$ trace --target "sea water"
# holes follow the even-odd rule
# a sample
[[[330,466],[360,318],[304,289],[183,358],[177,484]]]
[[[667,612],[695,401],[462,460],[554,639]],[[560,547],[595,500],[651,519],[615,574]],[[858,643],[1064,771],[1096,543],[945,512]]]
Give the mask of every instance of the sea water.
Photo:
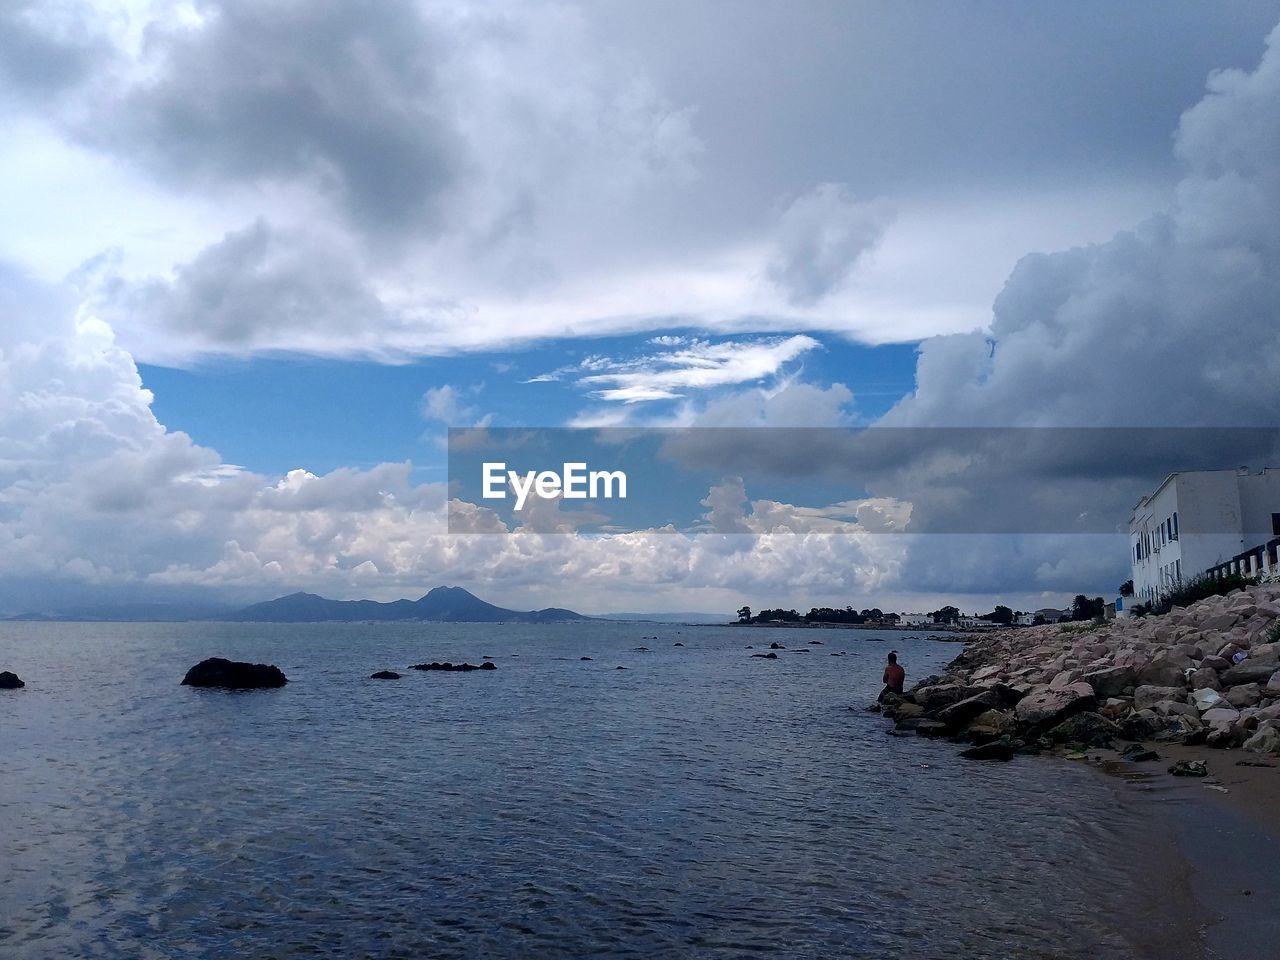
[[[886,652],[896,648],[912,682],[940,669],[960,647],[902,633],[593,622],[564,624],[0,624],[0,666],[24,677],[26,690],[0,693],[0,957],[473,957],[1133,957],[1122,916],[1132,883],[1109,787],[1083,767],[1026,758],[1002,765],[965,762],[950,744],[886,735],[887,722],[863,709],[876,695]],[[210,655],[278,664],[291,680],[283,689],[236,693],[179,686],[188,667]],[[479,662],[488,655],[499,669],[470,674],[406,670],[430,659]],[[784,645],[776,660],[752,658],[775,641]],[[402,671],[399,681],[370,681],[373,670]]]

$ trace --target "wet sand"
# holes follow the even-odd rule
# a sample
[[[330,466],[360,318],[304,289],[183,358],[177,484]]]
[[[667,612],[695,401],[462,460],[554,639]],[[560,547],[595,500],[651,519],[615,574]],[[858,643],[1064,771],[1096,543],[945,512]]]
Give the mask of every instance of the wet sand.
[[[1145,917],[1136,917],[1131,932],[1151,957],[1203,957],[1207,960],[1271,960],[1280,956],[1280,913],[1273,908],[1280,895],[1280,767],[1236,764],[1275,763],[1244,751],[1164,744],[1153,745],[1162,759],[1143,763],[1123,761],[1115,751],[1089,750],[1087,763],[1115,783],[1121,816],[1131,818],[1145,857],[1139,870],[1150,879],[1147,902],[1134,905]],[[1205,759],[1210,770],[1207,778],[1172,777],[1166,770],[1175,760]]]

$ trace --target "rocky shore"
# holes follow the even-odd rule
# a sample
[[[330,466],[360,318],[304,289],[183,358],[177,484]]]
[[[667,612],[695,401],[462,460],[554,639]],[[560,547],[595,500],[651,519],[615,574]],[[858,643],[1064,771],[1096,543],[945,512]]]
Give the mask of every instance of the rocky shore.
[[[1133,759],[1154,759],[1148,745],[1171,743],[1244,750],[1257,755],[1280,755],[1280,583],[1255,585],[1158,616],[1093,624],[1055,624],[975,636],[941,676],[928,677],[899,697],[889,694],[877,708],[896,722],[890,733],[943,737],[971,746],[963,755],[973,759],[1008,760],[1016,754],[1064,747],[1066,751],[1138,744],[1128,752]],[[1202,777],[1204,767],[1186,762],[1173,772]]]

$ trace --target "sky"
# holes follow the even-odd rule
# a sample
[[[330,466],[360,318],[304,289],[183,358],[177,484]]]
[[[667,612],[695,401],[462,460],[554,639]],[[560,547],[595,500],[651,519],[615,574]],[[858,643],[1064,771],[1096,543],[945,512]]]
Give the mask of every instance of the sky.
[[[838,536],[808,522],[832,508],[831,480],[765,490],[730,472],[706,492],[707,519],[735,510],[731,533],[450,533],[447,431],[451,427],[756,427],[736,452],[768,454],[795,427],[1271,427],[1280,421],[1280,1],[1145,4],[1021,2],[700,2],[342,3],[335,0],[13,0],[0,15],[0,614],[121,603],[240,604],[302,589],[335,597],[411,598],[445,582],[511,607],[566,606],[590,612],[826,605],[912,609],[1044,606],[1080,592],[1109,594],[1127,574],[1125,538],[1095,534],[884,536],[864,526]],[[1112,444],[1078,450],[1070,475],[1027,476],[976,450],[958,459],[991,503],[1070,504],[1085,494],[1114,511],[1143,476]],[[938,458],[910,478],[889,471],[852,497],[907,499],[925,516],[962,467]]]

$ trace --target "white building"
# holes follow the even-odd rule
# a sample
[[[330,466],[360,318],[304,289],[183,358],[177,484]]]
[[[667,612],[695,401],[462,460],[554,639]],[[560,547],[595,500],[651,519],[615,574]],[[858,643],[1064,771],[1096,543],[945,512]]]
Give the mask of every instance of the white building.
[[[904,613],[900,615],[900,625],[913,627],[922,626],[929,626],[933,625],[933,621],[929,614],[921,613]]]
[[[1136,503],[1129,525],[1131,561],[1135,601],[1151,601],[1180,582],[1191,579],[1220,564],[1231,563],[1243,573],[1269,572],[1275,561],[1275,548],[1256,550],[1280,535],[1280,469],[1267,468],[1256,474],[1244,469],[1172,473],[1153,493]]]

